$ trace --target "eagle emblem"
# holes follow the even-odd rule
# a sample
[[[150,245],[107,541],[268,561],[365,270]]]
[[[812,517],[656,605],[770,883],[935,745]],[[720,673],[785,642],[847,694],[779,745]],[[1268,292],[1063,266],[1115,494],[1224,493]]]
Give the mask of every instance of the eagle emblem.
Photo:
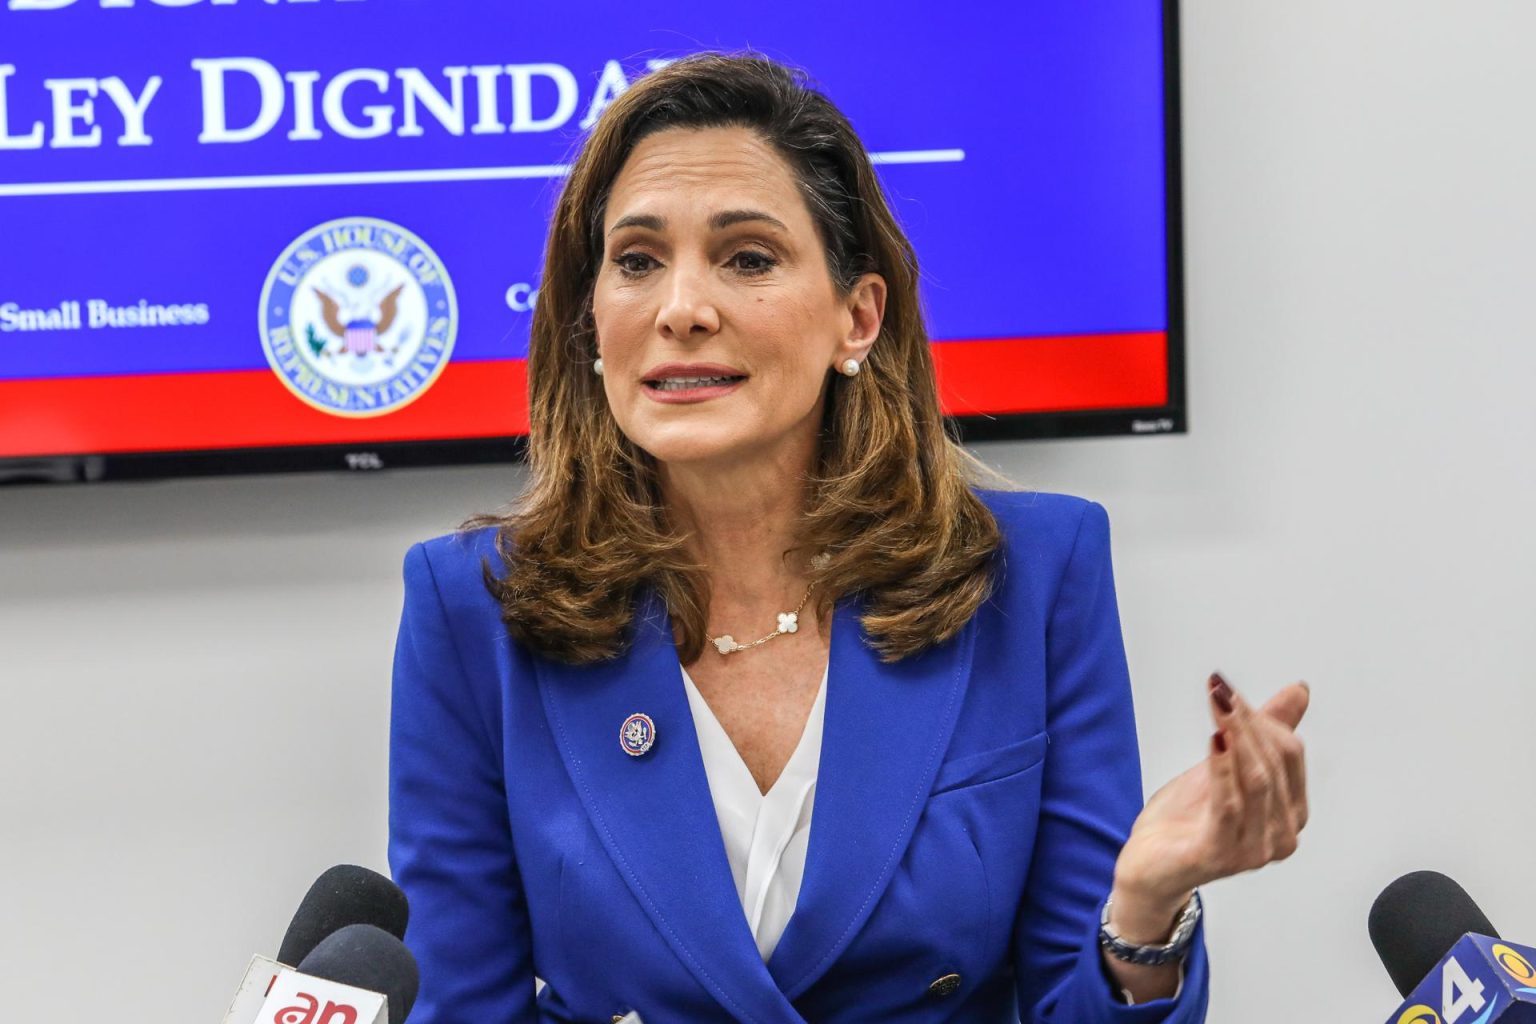
[[[396,346],[384,346],[379,339],[388,333],[397,318],[399,297],[405,285],[400,283],[375,302],[366,294],[357,298],[342,293],[341,299],[318,286],[311,287],[321,307],[321,318],[333,341],[340,345],[333,351],[329,342],[317,343],[318,339],[314,331],[310,331],[311,346],[318,358],[353,356],[361,359],[377,351],[384,353],[386,363],[390,362]],[[365,267],[358,265],[349,270],[348,281],[358,291],[369,283],[369,274]]]
[[[293,240],[274,263],[262,291],[260,320],[263,351],[274,373],[300,401],[330,414],[347,417],[378,417],[411,403],[440,376],[450,359],[458,321],[456,297],[445,266],[425,242],[402,226],[376,218],[346,217],[318,224]]]

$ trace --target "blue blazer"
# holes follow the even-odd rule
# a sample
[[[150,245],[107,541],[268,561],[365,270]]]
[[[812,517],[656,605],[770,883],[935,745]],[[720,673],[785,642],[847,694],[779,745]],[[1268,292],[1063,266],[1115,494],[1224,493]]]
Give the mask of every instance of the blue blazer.
[[[865,643],[857,594],[834,605],[822,755],[804,878],[795,912],[769,962],[761,960],[738,899],[713,808],[666,610],[653,591],[642,592],[627,653],[604,664],[576,667],[540,657],[510,640],[480,576],[483,556],[500,572],[490,528],[415,544],[404,558],[405,599],[394,664],[390,770],[390,865],[412,906],[407,939],[423,975],[412,1024],[608,1021],[637,1009],[648,1024],[851,1022],[1202,1022],[1209,984],[1201,927],[1178,998],[1129,1007],[1115,1001],[1095,940],[1116,856],[1143,801],[1131,694],[1112,578],[1108,518],[1102,506],[1065,495],[979,491],[1004,532],[1003,572],[993,595],[954,639],[889,666]],[[620,724],[638,710],[656,722],[654,748],[635,758],[620,748]]]

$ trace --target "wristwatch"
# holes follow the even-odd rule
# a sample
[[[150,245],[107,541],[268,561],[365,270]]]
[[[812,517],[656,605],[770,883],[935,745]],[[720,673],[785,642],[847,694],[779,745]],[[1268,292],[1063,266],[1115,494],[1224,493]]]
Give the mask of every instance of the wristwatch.
[[[1160,945],[1140,945],[1129,943],[1116,934],[1110,924],[1111,899],[1106,899],[1101,916],[1099,935],[1099,945],[1115,958],[1125,962],[1149,966],[1159,966],[1181,959],[1186,954],[1202,912],[1200,896],[1197,889],[1178,915],[1170,941]]]

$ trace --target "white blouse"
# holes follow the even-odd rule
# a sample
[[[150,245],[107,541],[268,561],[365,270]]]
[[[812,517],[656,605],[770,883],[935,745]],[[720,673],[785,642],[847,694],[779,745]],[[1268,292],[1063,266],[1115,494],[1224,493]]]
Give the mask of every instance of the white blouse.
[[[714,806],[738,895],[762,958],[769,960],[795,908],[803,877],[821,749],[827,680],[826,671],[800,739],[785,768],[766,794],[762,793],[738,751],[684,668],[682,673]]]

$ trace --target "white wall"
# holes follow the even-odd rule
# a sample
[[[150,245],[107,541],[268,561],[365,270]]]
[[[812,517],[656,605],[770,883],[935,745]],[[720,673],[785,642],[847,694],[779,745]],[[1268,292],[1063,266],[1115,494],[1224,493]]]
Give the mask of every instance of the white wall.
[[[1246,3],[1188,0],[1184,16],[1192,429],[1188,436],[978,446],[983,456],[1029,486],[1089,495],[1109,507],[1149,785],[1175,774],[1205,749],[1204,677],[1215,667],[1254,698],[1298,677],[1313,683],[1314,707],[1306,722],[1315,818],[1290,862],[1210,888],[1214,1021],[1382,1020],[1396,1002],[1364,931],[1369,901],[1397,873],[1428,865],[1460,878],[1510,936],[1536,942],[1536,891],[1522,884],[1536,828],[1529,742],[1536,680],[1527,657],[1536,605],[1533,382],[1536,378],[1536,135],[1531,131],[1536,7],[1514,0]],[[520,471],[502,466],[355,477],[312,476],[0,491],[0,969],[14,1019],[214,1020],[251,951],[271,951],[307,882],[334,861],[384,866],[387,687],[405,546],[513,493]],[[54,1002],[64,981],[73,1007]]]

